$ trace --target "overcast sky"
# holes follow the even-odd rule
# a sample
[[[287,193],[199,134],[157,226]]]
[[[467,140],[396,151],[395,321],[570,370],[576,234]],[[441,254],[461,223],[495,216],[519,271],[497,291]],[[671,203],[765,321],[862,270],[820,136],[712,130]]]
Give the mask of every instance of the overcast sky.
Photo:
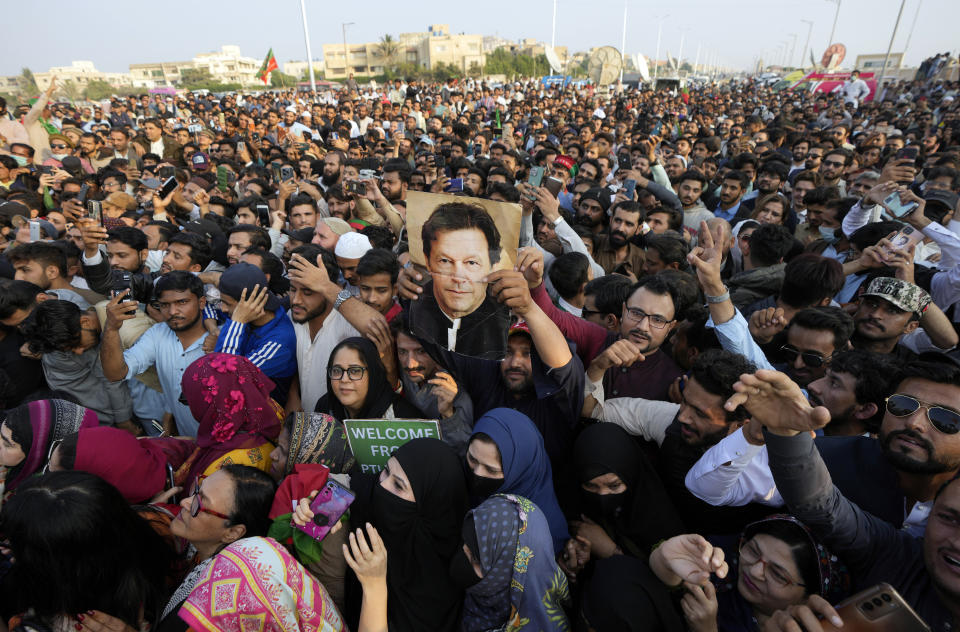
[[[4,35],[0,50],[0,75],[18,74],[25,65],[38,72],[76,60],[91,60],[100,71],[126,72],[130,63],[189,60],[197,53],[218,50],[222,44],[240,45],[243,54],[261,60],[271,46],[279,62],[306,59],[299,0],[254,1],[250,0],[167,0],[161,3],[127,2],[96,9],[93,3],[50,2],[15,2],[4,7]],[[813,20],[811,47],[818,59],[826,48],[837,4],[824,0],[673,0],[666,2],[628,0],[626,52],[655,56],[658,16],[664,16],[660,54],[677,56],[683,34],[683,57],[693,62],[700,43],[702,64],[712,52],[726,65],[747,69],[761,55],[768,62],[778,63],[777,47],[797,33],[794,64],[800,59],[809,28],[801,19]],[[342,42],[341,22],[356,22],[347,29],[348,42],[377,41],[384,33],[423,32],[429,23],[449,23],[451,31],[495,35],[512,40],[528,37],[550,42],[553,0],[487,0],[480,2],[441,0],[415,0],[405,3],[383,0],[352,1],[306,0],[313,57],[321,57],[321,44]],[[577,51],[600,45],[621,46],[624,0],[558,0],[556,43]],[[958,44],[954,29],[958,12],[957,0],[907,0],[893,50],[903,51],[918,7],[922,3],[907,53],[907,65],[915,65],[935,52],[956,51]],[[847,45],[849,65],[858,54],[885,53],[901,0],[842,0],[835,40]]]

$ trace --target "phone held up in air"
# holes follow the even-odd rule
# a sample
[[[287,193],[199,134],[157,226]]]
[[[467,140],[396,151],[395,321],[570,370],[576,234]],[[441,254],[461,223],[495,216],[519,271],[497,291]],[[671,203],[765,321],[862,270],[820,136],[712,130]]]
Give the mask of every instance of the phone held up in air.
[[[528,178],[528,185],[533,188],[540,187],[545,173],[545,168],[541,166],[531,166]],[[528,199],[535,200],[535,196],[531,194],[527,194]]]
[[[820,622],[825,632],[835,632],[841,630],[845,632],[929,632],[930,628],[905,601],[893,587],[886,583],[882,583],[856,594],[834,607],[843,622],[843,628],[837,628],[825,620]]]
[[[464,182],[462,178],[453,178],[448,181],[448,184],[444,191],[447,192],[462,192],[464,189]]]
[[[284,165],[280,171],[280,177],[281,181],[286,182],[292,181],[295,176],[294,168],[288,165]]]
[[[906,252],[912,243],[919,244],[923,239],[923,234],[915,229],[911,226],[905,225],[899,232],[890,239],[891,246],[885,249],[889,252],[894,251],[899,251]]]
[[[102,225],[103,224],[102,213],[102,205],[100,201],[94,200],[89,200],[87,203],[88,216]]]
[[[311,503],[310,508],[314,515],[313,521],[303,526],[293,524],[299,529],[316,540],[321,540],[329,533],[332,528],[341,518],[355,499],[355,494],[342,485],[329,479]]]
[[[165,198],[176,189],[178,183],[175,177],[171,176],[164,182],[158,194],[161,200]]]
[[[911,213],[917,206],[917,202],[903,202],[899,191],[895,191],[889,195],[883,200],[882,204],[894,218],[899,219]]]
[[[546,178],[543,182],[543,186],[556,198],[557,198],[563,186],[563,182],[559,179],[551,176]]]
[[[898,160],[908,160],[912,162],[915,162],[919,154],[919,147],[916,145],[908,145],[897,151],[895,158]]]
[[[633,200],[635,192],[637,182],[633,179],[626,179],[623,184],[623,191],[628,200]]]

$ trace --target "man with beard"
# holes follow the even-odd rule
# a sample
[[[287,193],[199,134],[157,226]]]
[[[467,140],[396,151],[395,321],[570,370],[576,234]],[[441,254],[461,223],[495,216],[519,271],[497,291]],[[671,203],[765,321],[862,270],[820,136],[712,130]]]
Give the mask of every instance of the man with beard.
[[[808,152],[810,148],[810,142],[808,138],[801,137],[792,144],[791,151],[791,156],[792,160],[790,164],[788,176],[792,176],[797,172],[806,169],[806,160]]]
[[[907,348],[898,344],[902,336],[916,330],[920,325],[921,318],[928,318],[927,312],[931,310],[942,313],[932,301],[926,291],[912,283],[889,277],[879,277],[871,281],[865,292],[860,297],[858,306],[854,316],[855,330],[852,340],[853,347],[890,355],[901,361],[912,359],[916,355]]]
[[[950,362],[919,362],[906,365],[902,380],[887,402],[879,443],[894,469],[892,478],[845,454],[850,464],[846,473],[832,471],[827,456],[818,453],[810,432],[830,420],[825,410],[807,405],[798,388],[778,373],[743,377],[739,386],[743,389],[731,402],[745,405],[755,420],[763,425],[774,479],[792,513],[843,561],[862,587],[886,582],[896,589],[932,630],[951,630],[960,618],[960,488],[960,416],[955,407],[960,398],[960,369]],[[853,475],[846,484],[882,493],[893,486],[902,491],[900,509],[913,507],[913,514],[921,504],[929,518],[922,528],[895,529],[843,490],[846,475]],[[815,630],[821,627],[809,607],[802,606],[773,614],[774,629],[795,629],[794,615],[804,621],[804,629]],[[836,618],[838,613],[821,599],[808,602],[825,617]],[[875,445],[871,439],[859,438],[851,441]]]
[[[644,250],[632,243],[631,239],[639,233],[643,220],[643,214],[638,204],[627,200],[612,207],[607,234],[596,238],[594,248],[594,258],[607,274],[615,272],[629,276],[638,277],[642,275],[644,264]],[[581,205],[585,202],[581,199]]]
[[[113,285],[113,271],[127,272],[145,277],[152,282],[152,274],[144,265],[149,252],[147,236],[140,229],[124,226],[108,231],[96,221],[87,219],[82,221],[81,230],[84,242],[84,252],[82,258],[84,277],[92,290],[102,295],[109,296]],[[105,242],[108,258],[102,255],[99,246]]]
[[[592,187],[581,194],[577,204],[576,223],[587,227],[595,234],[599,235],[607,221],[606,212],[610,205],[610,198],[608,192],[598,187]]]
[[[405,312],[391,320],[391,331],[395,337],[398,368],[402,385],[402,396],[429,418],[438,420],[443,441],[454,448],[461,456],[465,453],[472,431],[474,417],[472,401],[464,388],[458,384],[449,371],[439,365],[426,351],[420,341],[410,335]]]
[[[124,300],[125,294],[114,297],[107,306],[108,317],[104,326],[100,350],[100,358],[105,377],[112,381],[128,380],[155,366],[162,389],[166,412],[172,413],[176,425],[172,429],[165,419],[165,429],[183,436],[196,436],[198,423],[193,417],[188,406],[180,402],[182,375],[189,365],[204,354],[202,346],[207,334],[201,318],[206,303],[203,284],[197,276],[189,272],[175,271],[158,278],[154,290],[155,304],[164,320],[148,329],[129,350],[123,351],[119,330],[123,322],[136,317],[136,305]]]
[[[190,232],[180,232],[173,236],[169,242],[160,269],[160,274],[165,274],[174,271],[185,271],[196,273],[204,271],[212,259],[212,249],[208,241],[200,235]]]
[[[749,177],[745,172],[738,170],[731,170],[724,175],[720,191],[720,201],[714,212],[715,216],[726,220],[733,226],[741,220],[749,217],[749,212],[741,212],[741,201],[749,185]]]
[[[331,187],[340,183],[346,159],[345,154],[339,150],[334,150],[329,152],[324,156],[322,173],[319,182],[321,189],[325,192]]]
[[[698,230],[701,221],[707,221],[714,218],[714,214],[707,209],[701,198],[708,185],[707,178],[700,171],[693,169],[685,172],[679,177],[676,183],[677,187],[677,195],[680,200],[684,218],[683,222],[685,226],[693,230]]]
[[[326,393],[327,367],[331,351],[343,339],[360,335],[373,327],[388,328],[382,315],[356,297],[344,296],[341,288],[330,279],[338,279],[341,273],[333,253],[313,244],[307,244],[293,250],[289,267],[290,293],[290,318],[294,324],[298,378],[292,381],[286,407],[287,412],[303,410],[309,412],[313,411],[318,400]]]

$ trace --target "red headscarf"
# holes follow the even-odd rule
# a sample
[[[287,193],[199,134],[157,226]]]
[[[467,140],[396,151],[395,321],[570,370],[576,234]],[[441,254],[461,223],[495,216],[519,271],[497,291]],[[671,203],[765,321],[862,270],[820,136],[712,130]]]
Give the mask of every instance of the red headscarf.
[[[199,423],[196,443],[201,452],[192,463],[189,480],[202,472],[214,461],[230,451],[257,446],[266,441],[274,441],[279,434],[282,421],[282,408],[269,396],[275,385],[250,360],[243,356],[221,353],[210,353],[196,360],[185,371],[181,385],[192,414]]]
[[[96,474],[117,488],[129,503],[136,504],[148,500],[164,489],[166,481],[166,468],[167,460],[161,447],[147,439],[139,440],[126,431],[111,427],[84,428],[78,433],[77,448],[74,469]]]

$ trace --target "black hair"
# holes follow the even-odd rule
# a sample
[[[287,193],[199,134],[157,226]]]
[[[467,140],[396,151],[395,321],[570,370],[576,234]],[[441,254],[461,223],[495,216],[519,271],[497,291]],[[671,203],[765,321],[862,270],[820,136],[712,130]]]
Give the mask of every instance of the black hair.
[[[170,240],[178,231],[177,227],[169,222],[158,220],[154,220],[147,223],[145,226],[156,226],[161,234],[161,240],[169,243]]]
[[[549,268],[548,273],[550,280],[560,297],[567,300],[577,296],[588,281],[588,276],[590,265],[588,257],[580,252],[569,252],[556,257]]]
[[[396,284],[398,277],[400,268],[398,258],[392,251],[381,248],[373,248],[365,253],[360,259],[356,268],[356,273],[358,277],[366,277],[381,273],[388,273],[391,284]]]
[[[775,224],[763,224],[751,234],[750,261],[759,266],[769,266],[779,263],[790,251],[794,244],[794,238],[791,232],[784,226]]]
[[[646,220],[651,216],[659,213],[668,215],[668,230],[678,231],[682,230],[684,216],[682,211],[670,207],[660,206],[645,212]],[[643,193],[653,195],[647,189],[638,189],[638,194]]]
[[[585,288],[585,296],[594,296],[594,303],[597,311],[604,315],[612,314],[620,318],[624,304],[631,293],[631,282],[627,277],[617,274],[610,274],[589,281]]]
[[[628,296],[624,303],[640,289],[645,289],[656,295],[667,296],[671,298],[674,308],[674,320],[682,318],[682,300],[676,285],[672,283],[665,277],[658,274],[644,277],[631,286]]]
[[[845,281],[842,266],[837,260],[811,253],[804,253],[794,258],[787,263],[779,297],[782,302],[794,308],[810,307],[834,296],[843,288]]]
[[[409,185],[412,170],[408,162],[401,158],[393,158],[386,161],[382,168],[382,173],[384,174],[392,172],[397,172],[400,181]]]
[[[69,301],[61,300],[46,300],[37,305],[32,317],[21,325],[21,330],[30,349],[35,353],[45,354],[55,351],[69,351],[78,347],[81,343],[81,310],[79,306]]]
[[[508,202],[513,203],[520,203],[521,195],[519,191],[514,185],[508,183],[494,182],[488,185],[486,193],[488,198],[494,194],[498,194]]]
[[[684,320],[692,324],[684,330],[688,347],[697,349],[701,353],[710,349],[718,349],[722,348],[718,337],[715,328],[706,326],[710,316],[710,312],[701,305],[695,305],[686,311]]]
[[[851,163],[853,158],[853,154],[851,151],[841,147],[837,147],[826,151],[823,157],[824,161],[829,155],[839,155],[843,158],[845,166],[849,166]]]
[[[238,224],[227,231],[226,235],[227,239],[233,234],[243,232],[249,234],[251,248],[261,248],[268,251],[271,247],[271,241],[267,230],[260,227],[248,224]]]
[[[269,275],[268,288],[273,294],[281,296],[287,293],[289,289],[289,282],[284,276],[284,269],[283,262],[275,255],[272,252],[258,248],[251,248],[246,250],[243,254],[250,254],[259,257],[261,262],[258,266],[265,275]]]
[[[179,292],[188,291],[196,295],[199,299],[205,297],[204,285],[198,276],[186,271],[171,271],[159,277],[156,282],[154,288],[154,295],[158,300],[165,291],[175,291]]]
[[[759,163],[759,159],[755,154],[748,152],[744,152],[731,158],[730,163],[731,169],[735,171],[742,171],[743,167],[747,165],[752,165],[755,169]],[[749,179],[749,176],[745,176]]]
[[[177,244],[187,245],[190,249],[189,257],[192,265],[199,265],[202,270],[206,269],[212,259],[213,253],[211,245],[205,238],[198,234],[187,231],[174,234],[168,241],[168,245]]]
[[[139,229],[127,226],[123,226],[112,229],[108,232],[108,241],[116,241],[122,243],[139,252],[148,249],[148,240],[146,235]]]
[[[725,401],[734,394],[734,384],[739,381],[741,375],[747,373],[753,374],[756,370],[755,365],[743,356],[732,352],[720,349],[709,349],[698,354],[694,361],[691,369],[692,375],[700,386],[709,393],[720,396]],[[734,422],[745,421],[750,415],[743,406],[739,406],[733,411],[726,411],[727,421]]]
[[[57,447],[58,459],[57,463],[60,468],[64,470],[71,470],[75,469],[75,464],[78,445],[79,432],[73,432],[63,438]]]
[[[687,256],[689,250],[685,241],[680,238],[676,238],[668,235],[648,235],[645,240],[645,248],[656,250],[661,260],[667,265],[674,263],[678,264],[678,269],[682,271],[688,269]]]
[[[266,536],[272,521],[269,516],[277,486],[272,478],[262,470],[247,465],[229,464],[220,469],[229,475],[234,484],[235,490],[233,509],[228,520],[227,526],[244,525],[247,530],[242,537]]]
[[[395,241],[395,236],[391,229],[386,226],[376,225],[370,224],[358,232],[368,238],[374,248],[392,249]]]
[[[820,185],[807,192],[804,197],[804,204],[809,207],[810,204],[825,205],[831,201],[841,198],[840,193],[837,187],[826,185]]]
[[[908,379],[920,379],[960,387],[960,367],[953,363],[937,362],[926,360],[916,360],[908,363],[903,368],[898,376],[896,386],[897,390],[902,382]]]
[[[36,296],[44,290],[28,281],[4,279],[0,279],[0,319],[8,319],[18,310],[29,310],[36,304]]]
[[[27,404],[25,400],[18,406],[6,412],[2,424],[9,428],[12,441],[18,444],[25,455],[29,454],[33,443],[33,428]],[[10,468],[7,474],[6,480],[10,481],[15,479],[26,463],[27,459],[25,457],[22,462]]]
[[[666,269],[657,273],[657,276],[674,288],[676,295],[676,303],[678,306],[675,319],[680,320],[685,318],[686,311],[697,305],[701,304],[701,294],[697,278],[689,271],[685,271],[670,269]]]
[[[695,181],[700,183],[703,190],[705,190],[708,185],[708,180],[705,174],[696,169],[688,169],[678,178],[677,183],[678,185],[685,181]]]
[[[317,265],[317,257],[319,256],[326,270],[328,277],[332,280],[340,278],[341,270],[335,258],[334,254],[316,244],[310,243],[298,247],[291,252],[291,255],[299,255],[308,261],[313,265]]]
[[[798,311],[794,316],[789,324],[788,329],[795,326],[813,330],[827,330],[832,332],[834,336],[834,350],[843,350],[846,346],[855,329],[853,318],[839,307],[825,306],[823,307],[809,307]]]
[[[874,433],[878,431],[885,412],[885,401],[892,389],[892,382],[897,373],[898,369],[888,354],[884,354],[862,350],[846,350],[838,353],[834,356],[829,367],[832,372],[851,374],[855,381],[854,391],[855,399],[858,404],[874,403],[878,409],[872,418],[862,420],[868,431]]]
[[[744,530],[743,535],[744,540],[752,539],[756,534],[764,534],[784,542],[788,547],[800,574],[800,580],[807,594],[820,594],[822,589],[821,567],[818,550],[811,535],[805,531],[803,527],[789,520],[783,519],[769,519],[749,526]]]
[[[789,170],[788,166],[778,159],[771,158],[763,162],[758,169],[758,175],[762,173],[767,173],[775,176],[782,182],[787,180]]]
[[[729,180],[734,180],[738,181],[742,189],[745,191],[750,182],[749,176],[744,172],[736,169],[732,169],[724,174],[723,179],[724,181]]]
[[[65,252],[55,244],[46,242],[34,242],[21,245],[7,252],[7,257],[11,264],[15,265],[21,261],[36,261],[44,267],[55,266],[62,278],[67,276],[67,258]]]
[[[5,600],[19,612],[29,609],[44,620],[94,609],[109,613],[137,629],[142,618],[155,625],[167,600],[166,573],[173,557],[165,542],[130,506],[117,489],[95,475],[80,471],[50,472],[25,482],[7,502],[0,514],[0,530],[9,541],[15,561],[5,581]]]
[[[479,229],[483,234],[487,243],[491,265],[499,262],[501,254],[501,242],[500,233],[491,217],[484,208],[474,204],[454,202],[439,205],[423,225],[421,234],[423,246],[424,256],[429,262],[432,247],[432,243],[440,232],[468,229]]]

